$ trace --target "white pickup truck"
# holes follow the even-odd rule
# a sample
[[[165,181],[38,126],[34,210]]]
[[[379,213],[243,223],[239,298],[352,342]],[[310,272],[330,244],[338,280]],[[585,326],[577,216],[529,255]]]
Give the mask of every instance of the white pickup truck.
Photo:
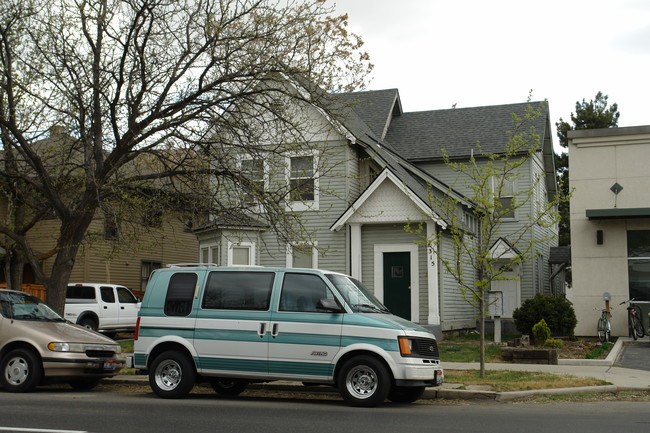
[[[90,329],[113,335],[117,332],[134,331],[138,313],[140,307],[140,299],[136,298],[129,289],[121,285],[89,283],[70,283],[67,288],[64,318]]]

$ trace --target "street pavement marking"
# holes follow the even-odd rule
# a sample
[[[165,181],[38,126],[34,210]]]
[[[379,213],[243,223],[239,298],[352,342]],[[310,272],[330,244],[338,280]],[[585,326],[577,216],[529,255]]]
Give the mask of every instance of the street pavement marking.
[[[36,428],[30,428],[8,427],[0,427],[0,431],[17,432],[23,432],[46,433],[88,433],[87,431],[69,430],[46,429]]]

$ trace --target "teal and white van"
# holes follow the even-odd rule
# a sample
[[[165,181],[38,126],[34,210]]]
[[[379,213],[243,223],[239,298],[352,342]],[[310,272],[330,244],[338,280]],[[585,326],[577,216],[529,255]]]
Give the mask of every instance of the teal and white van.
[[[153,271],[141,305],[135,334],[134,367],[148,372],[150,386],[157,395],[166,398],[180,398],[188,394],[197,382],[209,382],[217,393],[237,395],[250,383],[283,380],[335,385],[346,402],[356,406],[375,406],[387,399],[397,402],[412,402],[419,398],[426,387],[441,385],[443,378],[436,339],[427,329],[391,314],[360,282],[346,275],[322,270],[251,267],[219,267],[215,265],[173,265]]]

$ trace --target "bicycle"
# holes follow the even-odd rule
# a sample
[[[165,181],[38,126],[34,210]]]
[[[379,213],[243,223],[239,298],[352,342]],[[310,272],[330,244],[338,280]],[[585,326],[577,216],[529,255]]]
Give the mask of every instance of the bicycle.
[[[630,299],[630,300],[621,302],[619,305],[627,303],[628,321],[628,331],[630,336],[635,340],[645,335],[645,330],[641,318],[641,313],[639,307],[633,304],[634,298]]]
[[[598,337],[601,342],[606,342],[610,341],[611,331],[611,325],[609,317],[612,315],[607,309],[601,309],[601,316],[598,320],[597,325],[597,331]]]

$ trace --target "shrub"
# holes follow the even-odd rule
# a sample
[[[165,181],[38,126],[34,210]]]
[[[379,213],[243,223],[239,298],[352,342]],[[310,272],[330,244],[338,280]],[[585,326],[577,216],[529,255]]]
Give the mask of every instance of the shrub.
[[[564,342],[560,339],[548,338],[544,343],[544,347],[551,348],[561,348],[564,346]]]
[[[535,297],[527,300],[522,303],[521,307],[514,310],[513,316],[517,330],[523,334],[532,335],[532,327],[543,318],[555,335],[573,336],[577,321],[573,307],[570,301],[561,296],[554,296],[538,294]]]
[[[544,319],[542,319],[532,327],[532,331],[533,337],[536,344],[540,345],[550,338],[551,334],[551,330]]]

